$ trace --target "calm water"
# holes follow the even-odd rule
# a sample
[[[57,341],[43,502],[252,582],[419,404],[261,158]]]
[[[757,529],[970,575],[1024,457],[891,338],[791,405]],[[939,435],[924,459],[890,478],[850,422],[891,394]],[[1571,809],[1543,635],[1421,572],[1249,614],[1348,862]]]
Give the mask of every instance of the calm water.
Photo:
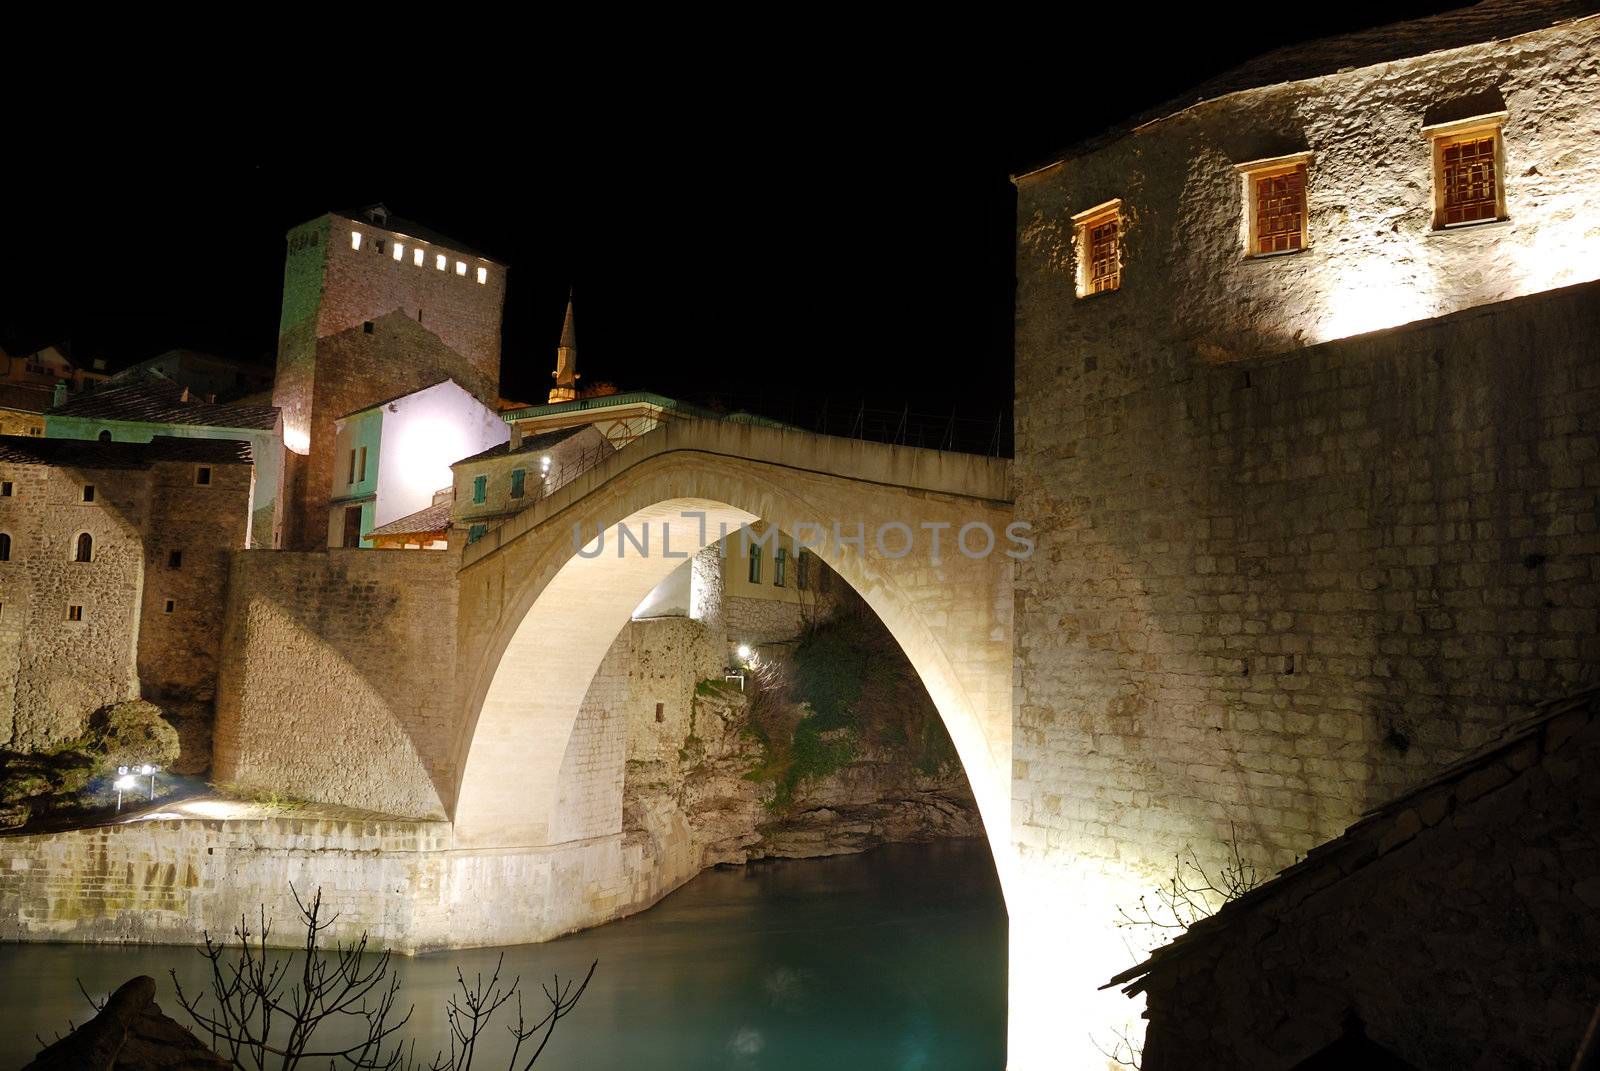
[[[553,943],[505,948],[506,972],[532,980],[580,975],[598,957],[595,979],[573,1014],[563,1020],[536,1071],[607,1069],[736,1069],[752,1071],[996,1071],[1004,1065],[1006,917],[991,860],[982,842],[949,842],[935,845],[891,846],[861,856],[809,861],[781,861],[705,873],[646,913]],[[183,1022],[166,969],[177,966],[187,988],[205,978],[198,955],[183,947],[121,948],[60,945],[0,946],[0,1068],[19,1068],[36,1052],[35,1032],[51,1039],[69,1018],[82,1023],[86,1006],[74,979],[98,994],[141,972],[158,977],[161,1007]],[[445,1035],[443,1008],[459,966],[467,973],[492,970],[499,950],[472,950],[395,960],[404,982],[403,1001],[417,1005],[408,1030],[430,1057]],[[500,1071],[505,1061],[480,1058],[474,1068]]]

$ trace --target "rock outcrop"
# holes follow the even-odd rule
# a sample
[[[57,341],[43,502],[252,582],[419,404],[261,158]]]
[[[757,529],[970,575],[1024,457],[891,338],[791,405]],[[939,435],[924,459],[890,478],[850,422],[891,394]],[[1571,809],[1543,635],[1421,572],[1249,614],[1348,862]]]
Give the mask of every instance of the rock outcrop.
[[[666,892],[706,867],[771,858],[804,858],[859,852],[882,844],[984,835],[976,802],[935,709],[908,664],[874,618],[821,626],[848,631],[832,638],[872,648],[870,681],[845,671],[824,683],[829,687],[807,689],[804,642],[764,647],[745,688],[714,679],[699,683],[686,735],[675,749],[664,748],[628,762],[624,788],[624,825],[630,844],[642,852]]]

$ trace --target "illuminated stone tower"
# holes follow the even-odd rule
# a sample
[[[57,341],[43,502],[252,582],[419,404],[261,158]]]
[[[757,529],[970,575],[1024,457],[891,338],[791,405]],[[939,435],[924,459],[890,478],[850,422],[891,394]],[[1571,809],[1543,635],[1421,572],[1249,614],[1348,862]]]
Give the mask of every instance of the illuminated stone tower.
[[[286,474],[285,547],[307,549],[324,544],[335,420],[356,410],[452,378],[490,407],[497,402],[506,267],[459,242],[391,215],[383,205],[354,212],[329,213],[294,228],[288,234],[274,401],[282,409],[289,465]]]
[[[569,300],[567,305],[558,349],[556,370],[552,373],[556,383],[549,393],[548,402],[552,404],[575,400],[578,396],[577,381],[580,377],[576,371],[577,353],[572,296],[569,290]]]

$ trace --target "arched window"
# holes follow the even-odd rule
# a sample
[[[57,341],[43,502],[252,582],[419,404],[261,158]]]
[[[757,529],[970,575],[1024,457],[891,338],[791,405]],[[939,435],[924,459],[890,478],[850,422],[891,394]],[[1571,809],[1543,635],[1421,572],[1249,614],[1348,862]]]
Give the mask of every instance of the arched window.
[[[10,561],[11,553],[11,538],[8,534],[0,533],[0,562],[6,562]]]
[[[74,562],[84,563],[92,561],[93,549],[93,539],[90,533],[85,532],[78,535],[75,546]]]
[[[98,441],[103,442],[108,442],[112,440],[112,436],[110,430],[101,430],[98,435]]]

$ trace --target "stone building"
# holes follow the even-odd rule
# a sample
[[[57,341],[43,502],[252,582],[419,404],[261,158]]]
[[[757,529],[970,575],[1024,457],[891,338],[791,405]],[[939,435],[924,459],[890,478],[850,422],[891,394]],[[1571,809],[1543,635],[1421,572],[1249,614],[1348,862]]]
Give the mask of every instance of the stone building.
[[[78,391],[108,378],[104,361],[98,359],[86,364],[77,363],[59,346],[49,346],[26,355],[10,356],[0,349],[0,383],[48,388],[61,384],[73,391]]]
[[[510,432],[495,410],[483,404],[453,381],[445,379],[428,387],[374,403],[335,421],[334,455],[343,462],[334,467],[328,507],[327,546],[371,546],[370,532],[433,505],[436,493],[452,483],[451,464],[463,456],[506,441]]]
[[[1589,4],[1497,2],[1269,54],[1018,176],[1016,510],[1040,535],[1037,552],[1016,567],[1015,832],[1021,862],[1011,899],[1013,1023],[1056,1024],[1052,1011],[1070,1007],[1084,1037],[1119,1013],[1081,1000],[1098,982],[1059,965],[1126,960],[1117,931],[1105,922],[1156,884],[1184,847],[1215,863],[1236,828],[1253,862],[1273,871],[1487,740],[1520,710],[1593,681],[1600,663],[1596,576],[1600,387],[1594,353],[1600,334],[1600,23]],[[1013,1063],[1040,1067],[1059,1044],[1058,1024],[1046,1035],[1013,1034]]]
[[[219,401],[251,404],[261,395],[266,395],[265,401],[270,399],[273,375],[272,370],[259,365],[187,349],[172,349],[123,369],[111,376],[113,382],[136,379],[152,371],[188,389],[194,394]]]
[[[197,718],[196,732],[184,734],[186,746],[207,747],[211,703],[215,699],[229,552],[248,545],[253,469],[247,441],[162,437],[146,442],[111,442],[0,436],[0,746],[26,751],[47,748],[79,736],[95,709],[142,695],[181,718]]]
[[[75,396],[58,389],[56,404],[45,413],[45,433],[48,437],[126,442],[148,442],[160,436],[249,442],[255,469],[254,500],[252,506],[251,547],[266,548],[281,546],[283,518],[283,427],[279,411],[273,406],[217,403],[212,395],[198,393],[153,369],[134,369],[120,374],[110,381]]]
[[[325,544],[327,505],[325,496],[337,463],[334,446],[336,420],[400,393],[419,390],[450,378],[485,405],[493,406],[498,398],[501,318],[505,289],[505,266],[416,223],[397,219],[380,204],[358,212],[329,213],[289,232],[273,402],[283,410],[286,446],[290,452],[286,546],[309,549]]]

